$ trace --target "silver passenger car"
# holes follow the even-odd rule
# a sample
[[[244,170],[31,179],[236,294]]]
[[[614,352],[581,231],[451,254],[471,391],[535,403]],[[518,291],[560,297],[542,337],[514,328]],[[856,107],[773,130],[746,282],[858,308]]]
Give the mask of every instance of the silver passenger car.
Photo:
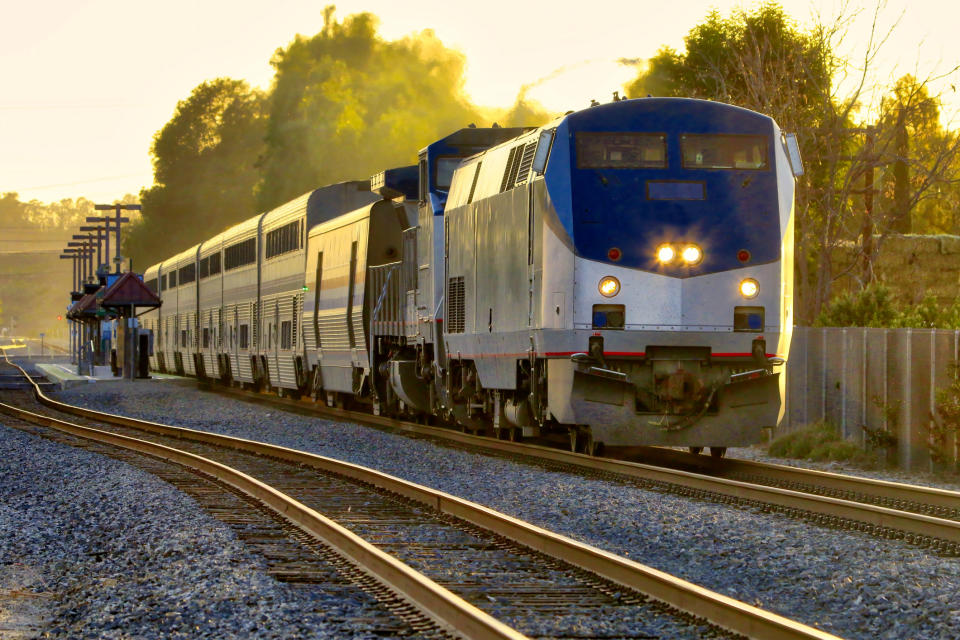
[[[199,362],[202,369],[199,373],[204,377],[221,379],[227,377],[228,372],[223,356],[223,306],[222,249],[223,233],[201,243],[199,248],[197,268],[198,272],[198,282]]]
[[[257,258],[260,239],[260,223],[264,215],[260,214],[236,225],[221,234],[222,250],[222,272],[221,276],[223,300],[222,315],[224,326],[224,352],[228,359],[232,379],[238,382],[251,384],[255,382],[257,373],[252,356],[256,353],[257,336],[256,311],[259,293],[259,267]]]
[[[174,352],[179,372],[194,377],[197,373],[196,363],[198,354],[197,329],[197,256],[200,245],[196,245],[178,255],[173,259],[176,270],[177,305],[175,325],[176,345]],[[170,283],[168,273],[168,288]]]
[[[304,342],[301,321],[305,290],[305,270],[307,261],[306,240],[308,230],[318,224],[377,200],[378,196],[370,191],[369,181],[350,181],[321,188],[308,193],[271,211],[263,216],[261,224],[263,242],[260,251],[261,280],[258,352],[270,385],[278,389],[296,390],[308,384],[309,371],[304,351],[315,346]]]
[[[163,371],[170,373],[181,373],[176,364],[176,353],[179,336],[177,329],[177,319],[178,297],[176,255],[162,262],[159,270],[160,292],[162,304],[159,310],[158,327],[158,341],[160,346],[158,363]]]
[[[161,311],[159,307],[148,311],[139,316],[139,323],[141,328],[152,332],[154,337],[154,348],[149,357],[149,365],[152,370],[159,370],[159,355],[161,346],[159,342],[160,332],[159,327],[160,315]],[[159,284],[160,262],[149,267],[144,273],[144,283],[146,287],[159,296],[160,292]]]

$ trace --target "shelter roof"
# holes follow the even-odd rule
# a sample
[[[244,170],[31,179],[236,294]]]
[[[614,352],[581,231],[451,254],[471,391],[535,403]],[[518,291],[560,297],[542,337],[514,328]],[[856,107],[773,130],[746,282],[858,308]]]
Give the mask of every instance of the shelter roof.
[[[145,307],[156,308],[162,305],[160,298],[148,288],[139,276],[133,272],[128,272],[124,274],[105,291],[100,302],[101,306],[110,308],[135,307]]]
[[[74,320],[84,320],[97,317],[97,313],[99,306],[96,294],[85,294],[82,298],[73,304],[66,314],[68,318]]]

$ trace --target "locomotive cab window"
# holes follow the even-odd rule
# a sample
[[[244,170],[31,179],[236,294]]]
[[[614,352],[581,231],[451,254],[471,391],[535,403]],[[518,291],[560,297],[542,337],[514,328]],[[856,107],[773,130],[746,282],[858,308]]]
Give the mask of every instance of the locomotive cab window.
[[[686,169],[764,170],[768,168],[768,146],[766,137],[757,135],[698,135],[688,134],[681,136],[682,167]]]
[[[445,191],[449,190],[452,180],[453,173],[460,164],[463,159],[459,157],[441,157],[437,159],[436,164],[434,188]]]
[[[532,166],[533,171],[538,175],[542,175],[545,171],[547,161],[553,140],[555,129],[542,131],[539,137],[535,155]]]
[[[577,169],[603,168],[648,169],[659,169],[667,167],[666,136],[662,134],[611,132],[577,132],[576,140]]]

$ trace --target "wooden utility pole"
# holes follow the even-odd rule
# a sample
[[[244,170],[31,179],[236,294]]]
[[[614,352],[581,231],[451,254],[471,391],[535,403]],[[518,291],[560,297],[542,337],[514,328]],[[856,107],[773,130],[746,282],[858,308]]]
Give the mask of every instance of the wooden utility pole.
[[[99,211],[115,211],[115,218],[111,221],[108,215],[104,218],[94,217],[88,217],[86,221],[91,222],[104,221],[107,225],[107,241],[106,248],[109,260],[109,232],[111,224],[115,224],[115,241],[116,245],[114,261],[116,266],[115,273],[119,273],[122,260],[120,253],[120,248],[121,244],[120,237],[121,224],[130,220],[121,216],[121,211],[140,210],[143,208],[138,204],[116,204],[112,205],[102,204],[97,204],[94,208]]]

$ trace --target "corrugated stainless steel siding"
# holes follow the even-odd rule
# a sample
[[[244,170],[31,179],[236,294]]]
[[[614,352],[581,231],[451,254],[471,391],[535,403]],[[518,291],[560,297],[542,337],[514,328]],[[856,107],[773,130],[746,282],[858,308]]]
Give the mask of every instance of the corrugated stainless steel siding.
[[[231,367],[235,379],[244,382],[253,382],[253,376],[250,361],[250,349],[239,349],[239,329],[241,325],[247,324],[251,341],[255,330],[252,320],[253,303],[248,301],[228,307],[227,317],[235,316],[236,322],[236,337],[232,344],[229,348]]]
[[[373,311],[372,326],[373,335],[382,335],[399,336],[403,335],[403,328],[405,295],[401,290],[402,263],[400,261],[379,266],[370,267],[369,274],[372,298],[369,302]]]

